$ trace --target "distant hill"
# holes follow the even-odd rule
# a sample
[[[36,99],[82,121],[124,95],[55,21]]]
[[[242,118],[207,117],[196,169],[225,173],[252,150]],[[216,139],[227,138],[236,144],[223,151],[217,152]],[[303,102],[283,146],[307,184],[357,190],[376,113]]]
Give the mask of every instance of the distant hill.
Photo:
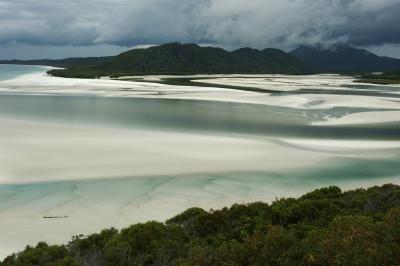
[[[292,74],[303,74],[312,72],[312,68],[295,57],[283,51],[276,49],[269,49],[259,50],[248,48],[243,48],[230,52],[220,48],[210,47],[201,47],[195,44],[191,44],[170,43],[164,45],[151,47],[146,49],[137,49],[128,51],[112,57],[92,58],[72,58],[60,60],[7,61],[0,61],[0,63],[25,64],[37,64],[54,66],[67,68],[62,70],[53,70],[48,72],[56,76],[90,78],[104,76],[144,75],[157,74],[221,74],[240,73],[267,74],[271,73]]]
[[[320,72],[375,72],[396,70],[400,70],[400,59],[385,57],[381,57],[366,50],[352,47],[345,45],[341,45],[328,49],[324,49],[308,46],[302,46],[290,52],[291,54],[309,64],[315,69]]]
[[[66,68],[48,71],[51,75],[66,77],[92,78],[104,76],[110,76],[114,77],[132,75],[176,74],[176,75],[195,74],[290,74],[333,73],[382,72],[400,70],[400,59],[378,56],[366,50],[344,45],[340,45],[327,49],[308,46],[301,46],[289,53],[276,49],[269,48],[262,50],[247,48],[241,48],[230,52],[221,48],[211,47],[201,47],[195,44],[170,43],[143,49],[134,49],[115,56],[104,57],[70,58],[55,60],[44,59],[40,60],[2,60],[0,64],[16,64],[43,65]]]

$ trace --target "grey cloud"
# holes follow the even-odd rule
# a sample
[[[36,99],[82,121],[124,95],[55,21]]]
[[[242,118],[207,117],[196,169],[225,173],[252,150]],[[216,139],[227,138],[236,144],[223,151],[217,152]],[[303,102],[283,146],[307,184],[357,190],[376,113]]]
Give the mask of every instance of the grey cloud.
[[[269,46],[271,47],[290,48],[300,44],[348,42],[354,45],[365,46],[381,45],[387,43],[400,43],[400,0],[254,0],[250,1],[236,0],[57,0],[43,0],[39,1],[25,0],[0,0],[0,44],[13,42],[44,45],[89,45],[110,44],[124,46],[130,46],[138,44],[161,43],[172,41],[212,43],[227,47],[249,46],[261,48]]]
[[[130,49],[136,48],[138,47],[124,47],[113,45],[106,45],[108,44],[98,45],[81,46],[73,45],[37,45],[31,44],[11,43],[0,45],[0,59],[41,59],[45,58],[52,59],[58,59],[70,57],[91,57],[111,55],[115,55]]]

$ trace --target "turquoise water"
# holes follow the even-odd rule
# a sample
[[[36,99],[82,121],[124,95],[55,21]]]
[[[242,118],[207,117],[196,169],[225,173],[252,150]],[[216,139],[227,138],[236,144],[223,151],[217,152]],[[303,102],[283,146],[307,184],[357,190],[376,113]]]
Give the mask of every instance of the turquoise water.
[[[58,199],[53,202],[46,203],[50,209],[62,208],[62,204],[78,203],[82,202],[89,206],[96,204],[114,204],[119,207],[133,202],[144,205],[159,198],[179,197],[183,200],[190,200],[189,206],[196,205],[196,201],[202,202],[206,199],[214,205],[218,205],[218,201],[223,201],[230,198],[236,198],[240,201],[248,201],[253,199],[270,200],[277,198],[298,195],[320,187],[336,185],[354,186],[358,187],[362,184],[368,184],[375,181],[392,182],[398,178],[400,170],[400,151],[396,156],[390,159],[382,160],[359,159],[349,160],[342,159],[330,166],[315,166],[303,171],[288,170],[280,172],[237,172],[190,174],[171,176],[162,175],[131,178],[123,178],[51,182],[17,185],[6,185],[0,186],[0,212],[14,208],[22,207],[26,204],[49,198]]]
[[[73,234],[95,232],[112,225],[120,228],[139,221],[166,219],[189,207],[218,208],[238,202],[271,201],[278,197],[296,196],[322,186],[338,185],[349,188],[399,181],[400,163],[400,148],[331,148],[291,144],[283,139],[300,138],[319,140],[346,140],[379,142],[400,140],[400,122],[338,126],[314,126],[312,122],[322,121],[327,117],[340,117],[345,114],[381,110],[376,108],[338,107],[323,109],[304,109],[240,103],[206,101],[107,97],[28,95],[10,91],[0,94],[0,135],[0,179],[6,180],[0,187],[0,236],[0,256],[22,248],[30,241],[34,243],[40,240],[67,242]],[[44,67],[0,65],[0,80],[14,78],[19,75],[43,71]],[[42,217],[48,215],[70,216],[66,220],[43,221]],[[144,169],[149,169],[150,174],[137,174]],[[19,225],[19,232],[14,232],[15,223]],[[170,170],[169,174],[162,172],[158,168]]]
[[[312,126],[311,122],[320,121],[326,116],[339,117],[344,114],[356,112],[375,111],[380,109],[337,107],[326,109],[299,109],[251,104],[207,101],[101,97],[73,96],[19,95],[1,94],[0,99],[0,117],[14,118],[30,121],[52,122],[70,125],[99,126],[113,128],[167,132],[204,133],[222,136],[241,135],[245,134],[247,138],[302,138],[348,140],[400,140],[400,123],[335,126]],[[185,174],[195,188],[199,181],[198,193],[206,187],[221,181],[221,187],[231,187],[232,178],[239,181],[242,174],[245,182],[241,184],[239,191],[229,188],[232,193],[244,197],[248,191],[247,186],[279,187],[278,191],[290,190],[297,187],[305,191],[318,186],[340,184],[352,181],[362,183],[363,180],[377,180],[381,178],[396,177],[400,171],[399,161],[400,153],[396,148],[395,154],[383,159],[363,159],[347,158],[347,151],[336,151],[329,164],[323,163],[295,171],[289,169],[278,172],[258,172],[254,180],[254,173],[217,173],[207,172],[206,166],[202,175]],[[33,189],[26,195],[39,196],[50,187],[58,193],[72,185],[92,184],[95,188],[100,181],[76,181],[19,185],[1,187],[0,198],[9,198],[11,193],[20,186],[25,191]],[[152,184],[159,181],[164,185],[171,181],[176,182],[176,176],[145,176],[133,179],[117,177],[100,183],[108,182],[107,187],[112,191],[121,191],[121,184],[129,183],[129,187],[135,187],[148,193],[153,190],[141,181],[146,180]],[[8,204],[15,204],[21,201],[18,192]],[[36,68],[27,67],[26,71],[32,71]],[[99,190],[105,187],[99,186]]]
[[[38,72],[45,71],[46,67],[40,66],[35,66],[15,65],[8,65],[0,64],[0,80],[4,80],[11,79],[15,78],[21,75],[29,74]]]
[[[149,130],[159,132],[170,132],[203,133],[229,136],[233,134],[252,136],[256,138],[303,138],[343,140],[400,140],[400,122],[361,125],[329,126],[312,126],[312,122],[320,121],[327,117],[339,117],[344,114],[379,110],[380,109],[339,107],[324,109],[300,109],[292,108],[240,103],[205,101],[157,99],[104,97],[28,95],[3,93],[0,97],[0,117],[21,119],[31,121],[51,122],[72,125],[100,126],[110,128],[116,128]],[[277,176],[281,175],[288,179],[288,175],[297,176],[298,180],[304,179],[311,180],[318,174],[325,180],[342,180],[348,178],[377,178],[381,175],[385,177],[394,176],[398,170],[392,159],[371,161],[361,159],[344,161],[330,168],[324,168],[320,171],[316,166],[295,174],[289,172],[275,173],[265,173],[266,176]],[[44,71],[45,67],[37,66],[0,65],[0,79],[9,79],[25,74]],[[0,190],[0,197],[5,197],[4,190]],[[364,171],[358,171],[353,169],[368,169],[368,174]],[[367,165],[375,165],[372,169]],[[314,183],[321,183],[317,179]],[[391,88],[386,87],[386,91]]]
[[[149,128],[160,131],[166,130],[204,132],[241,133],[268,136],[340,139],[400,140],[400,122],[373,125],[319,126],[312,126],[310,122],[321,121],[325,116],[338,117],[344,114],[359,112],[374,111],[379,109],[339,107],[328,109],[300,109],[250,104],[207,101],[159,99],[129,98],[99,97],[65,96],[0,95],[0,116],[6,116],[15,118],[30,119],[41,121],[60,122],[72,124],[97,125],[125,128]]]

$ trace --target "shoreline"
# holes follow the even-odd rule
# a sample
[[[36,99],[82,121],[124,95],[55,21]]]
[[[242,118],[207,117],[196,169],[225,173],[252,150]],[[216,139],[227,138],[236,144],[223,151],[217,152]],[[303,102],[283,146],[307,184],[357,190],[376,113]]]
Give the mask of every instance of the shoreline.
[[[0,188],[2,222],[0,226],[0,257],[21,249],[26,245],[44,240],[52,244],[60,244],[70,240],[73,235],[94,233],[110,226],[122,228],[134,223],[152,220],[162,221],[190,207],[219,208],[237,203],[264,201],[268,202],[280,197],[293,197],[322,186],[337,185],[344,190],[388,183],[400,184],[398,162],[400,155],[400,141],[369,141],[302,139],[282,139],[276,140],[244,138],[195,134],[155,132],[97,127],[65,125],[39,122],[25,122],[13,119],[9,120],[0,119],[8,131],[0,133],[0,147],[9,157],[0,161],[3,176],[8,172],[12,180],[19,180],[24,182],[7,184],[4,179]],[[380,176],[375,172],[369,173],[369,167],[387,170]],[[43,216],[58,216],[67,215],[69,219],[43,219]],[[23,140],[23,145],[12,144],[7,150],[3,144],[14,143]],[[140,158],[129,156],[133,154],[141,154]],[[13,230],[16,224],[20,224],[18,231]],[[189,160],[186,150],[192,150]],[[10,168],[10,162],[16,166]],[[81,164],[85,160],[89,164]],[[30,173],[28,180],[26,173]]]
[[[84,237],[93,234],[98,233],[102,230],[111,228],[111,226],[102,225],[100,226],[96,225],[99,219],[89,220],[80,217],[78,222],[74,216],[68,216],[68,219],[44,219],[40,217],[26,221],[22,217],[18,220],[13,219],[13,223],[17,222],[20,224],[30,223],[35,231],[43,227],[47,235],[52,234],[57,235],[57,239],[47,240],[42,234],[38,234],[36,240],[25,239],[23,244],[12,247],[14,241],[8,241],[5,243],[0,242],[0,261],[11,254],[21,252],[27,245],[34,246],[38,243],[44,241],[50,245],[61,245],[69,242],[75,236],[80,235]],[[190,208],[201,208],[207,211],[214,210],[220,210],[226,207],[230,207],[236,204],[250,204],[256,202],[261,202],[270,204],[278,199],[286,198],[297,198],[314,190],[329,186],[329,184],[324,184],[326,185],[313,187],[307,190],[294,193],[290,193],[267,200],[261,198],[257,198],[244,201],[239,198],[228,201],[223,201],[216,205],[211,205],[197,204],[187,204],[163,214],[163,218],[155,218],[151,215],[141,219],[125,220],[118,225],[114,224],[113,228],[119,230],[138,223],[143,223],[151,221],[164,222]],[[362,186],[351,184],[344,186],[337,186],[344,192],[360,189],[365,189],[386,184],[392,184],[399,185],[399,180],[386,179],[376,183],[368,181]],[[61,227],[68,228],[78,223],[84,226],[87,230],[69,230],[67,235],[61,231]],[[3,223],[9,223],[9,217],[5,216]],[[31,235],[33,231],[25,232]],[[160,202],[151,207],[158,206]],[[60,237],[60,233],[65,236]],[[148,209],[142,211],[148,212]],[[19,230],[24,229],[21,226]],[[7,233],[3,235],[7,237]]]
[[[270,201],[278,197],[297,196],[314,188],[336,184],[345,189],[388,183],[399,183],[400,141],[347,139],[293,138],[264,135],[256,136],[229,132],[209,133],[179,129],[167,130],[163,125],[148,129],[139,127],[125,128],[106,123],[80,124],[74,120],[62,119],[47,121],[39,113],[36,120],[17,112],[20,108],[11,104],[8,115],[2,113],[0,120],[3,128],[0,132],[0,195],[0,212],[3,220],[0,226],[0,257],[44,239],[50,243],[66,243],[73,235],[93,233],[111,226],[121,228],[137,222],[152,220],[164,220],[190,207],[219,208],[240,202]],[[203,106],[228,117],[234,113],[234,104],[227,104],[221,109],[211,109],[221,101],[231,103],[247,103],[266,108],[259,116],[263,118],[270,116],[282,121],[293,119],[318,123],[360,123],[359,115],[368,116],[372,111],[377,114],[369,119],[379,122],[374,127],[378,128],[388,122],[378,114],[393,112],[393,121],[400,110],[400,103],[391,97],[321,94],[334,88],[341,91],[361,90],[355,85],[342,84],[343,78],[336,76],[312,76],[294,83],[295,76],[267,77],[276,81],[255,79],[259,86],[270,86],[281,93],[260,93],[220,88],[183,86],[101,79],[92,80],[56,78],[39,73],[0,82],[0,91],[4,93],[37,94],[39,100],[41,95],[167,99],[197,100],[200,109],[182,109],[188,114],[201,112]],[[66,103],[76,111],[73,115],[81,118],[82,114],[74,103]],[[299,94],[290,90],[297,86],[311,92]],[[228,77],[230,82],[243,83],[242,77]],[[131,109],[145,116],[150,114],[145,110]],[[42,219],[66,215],[69,219]],[[383,86],[369,88],[379,94]],[[99,102],[92,102],[92,111],[99,107]],[[58,102],[48,104],[63,110]],[[322,86],[320,95],[311,93]],[[42,102],[34,107],[45,106]],[[321,117],[321,111],[328,116]],[[206,106],[204,100],[211,101]],[[175,108],[183,108],[178,103]]]

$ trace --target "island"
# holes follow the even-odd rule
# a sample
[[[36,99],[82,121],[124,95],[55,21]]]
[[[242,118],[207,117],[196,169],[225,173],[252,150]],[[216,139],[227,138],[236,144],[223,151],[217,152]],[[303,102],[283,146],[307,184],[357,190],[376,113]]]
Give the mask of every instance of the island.
[[[91,58],[70,58],[59,60],[38,60],[22,61],[18,60],[2,61],[0,63],[7,64],[23,64],[46,65],[64,68],[49,70],[49,74],[55,76],[73,78],[97,78],[105,76],[115,77],[124,76],[177,74],[175,75],[204,74],[273,74],[277,73],[282,74],[306,74],[313,73],[312,67],[290,54],[278,49],[269,48],[261,50],[249,48],[242,48],[230,52],[221,48],[211,47],[202,47],[196,44],[167,43],[163,45],[150,47],[145,49],[134,49],[115,56]]]

